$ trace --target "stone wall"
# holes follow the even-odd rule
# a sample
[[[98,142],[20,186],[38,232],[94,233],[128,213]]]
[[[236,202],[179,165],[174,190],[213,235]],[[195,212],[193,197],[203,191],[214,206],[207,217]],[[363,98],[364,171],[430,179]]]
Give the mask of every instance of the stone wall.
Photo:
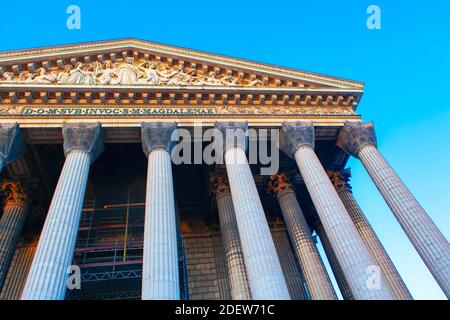
[[[230,290],[228,284],[228,279],[220,234],[205,234],[207,235],[184,236],[185,252],[188,277],[189,299],[194,300],[207,300],[230,299]]]
[[[190,300],[212,300],[223,299],[227,300],[231,299],[231,295],[228,280],[225,257],[222,244],[220,233],[210,233],[212,234],[184,235],[186,261],[188,277],[189,297]],[[307,299],[307,294],[304,284],[303,277],[291,246],[286,229],[273,229],[271,232],[284,274],[290,295],[292,299],[299,300]]]

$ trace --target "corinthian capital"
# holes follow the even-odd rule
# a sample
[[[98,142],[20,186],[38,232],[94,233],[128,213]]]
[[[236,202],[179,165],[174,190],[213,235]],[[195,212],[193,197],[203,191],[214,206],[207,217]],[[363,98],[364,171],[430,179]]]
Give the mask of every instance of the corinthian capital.
[[[341,148],[347,153],[357,158],[360,150],[363,146],[370,144],[377,146],[377,143],[374,126],[373,122],[369,122],[365,123],[361,122],[355,122],[347,121],[344,126],[341,130],[336,144]]]
[[[14,124],[0,124],[0,160],[7,164],[18,158],[22,153],[25,147],[25,142],[21,130],[15,122]]]
[[[170,153],[175,144],[177,139],[176,135],[177,123],[175,122],[143,122],[141,126],[141,132],[142,146],[144,153],[148,156],[150,152],[156,149],[162,149],[166,150]]]
[[[0,184],[0,191],[2,195],[3,205],[5,207],[13,205],[25,206],[28,204],[29,198],[28,192],[25,190],[24,185],[20,182],[5,180]]]
[[[293,158],[298,148],[304,145],[307,145],[313,148],[315,143],[314,131],[314,127],[312,122],[300,121],[295,122],[283,122],[279,138],[279,148],[290,157]]]
[[[349,168],[346,169],[341,171],[335,170],[337,171],[327,171],[327,174],[331,181],[333,185],[338,192],[343,191],[350,191],[351,193],[351,187],[349,183],[350,177],[351,177],[351,173]]]
[[[104,149],[104,145],[103,132],[100,123],[73,123],[64,125],[62,132],[63,132],[64,144],[64,150],[66,157],[70,151],[75,150],[83,150],[89,153],[92,163],[99,156]]]
[[[210,177],[210,194],[219,197],[223,195],[230,194],[230,189],[227,178],[219,175],[215,175]]]
[[[286,192],[291,192],[293,191],[291,183],[289,181],[288,177],[283,173],[279,173],[272,175],[269,179],[269,181],[266,189],[268,193],[276,197],[280,196]]]
[[[224,153],[230,148],[235,147],[240,147],[245,151],[247,150],[248,136],[248,122],[215,122],[215,128],[220,131],[222,139],[216,139],[215,141],[217,150],[221,150],[222,149]],[[217,144],[222,143],[222,146]]]

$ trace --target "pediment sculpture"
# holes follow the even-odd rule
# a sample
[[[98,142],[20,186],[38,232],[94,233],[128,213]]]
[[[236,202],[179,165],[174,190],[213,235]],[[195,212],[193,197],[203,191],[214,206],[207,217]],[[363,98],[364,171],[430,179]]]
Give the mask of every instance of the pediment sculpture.
[[[194,69],[186,70],[181,65],[173,66],[160,62],[144,61],[140,63],[136,63],[133,57],[126,57],[123,62],[113,62],[109,60],[102,62],[97,61],[90,63],[77,62],[74,67],[69,64],[64,66],[62,70],[48,70],[42,67],[35,72],[27,71],[23,71],[17,76],[10,72],[4,72],[2,82],[49,84],[99,85],[157,85],[180,86],[258,86],[262,85],[262,81],[258,79],[252,80],[239,76],[224,75],[214,71],[206,72]]]

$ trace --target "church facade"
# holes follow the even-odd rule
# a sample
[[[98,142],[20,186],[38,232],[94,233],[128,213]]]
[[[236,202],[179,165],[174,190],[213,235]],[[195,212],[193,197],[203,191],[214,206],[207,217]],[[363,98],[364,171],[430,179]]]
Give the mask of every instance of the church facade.
[[[350,156],[360,160],[399,223],[447,297],[450,293],[449,243],[379,151],[373,122],[364,122],[356,111],[365,87],[359,82],[135,39],[117,40],[0,52],[0,155],[2,206],[0,221],[0,299],[32,300],[95,299],[227,299],[240,300],[261,299],[334,300],[338,298],[323,260],[328,260],[342,297],[349,300],[412,299],[409,291],[352,193],[347,162]],[[322,258],[317,247],[319,239],[327,256]]]

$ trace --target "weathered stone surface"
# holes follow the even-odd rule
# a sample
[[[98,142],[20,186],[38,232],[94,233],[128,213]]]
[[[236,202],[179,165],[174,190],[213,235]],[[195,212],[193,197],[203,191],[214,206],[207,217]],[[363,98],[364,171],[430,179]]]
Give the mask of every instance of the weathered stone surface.
[[[248,123],[246,122],[215,122],[215,129],[221,132],[222,141],[215,141],[217,150],[222,150],[224,154],[229,148],[236,147],[242,148],[245,152],[248,147],[248,135],[247,137]]]
[[[361,122],[355,122],[347,121],[344,126],[341,130],[336,144],[346,152],[354,157],[358,158],[358,154],[360,149],[366,145],[370,144],[376,146],[377,146],[377,143],[374,126],[373,122],[369,122],[365,123]]]
[[[350,174],[350,170],[346,169],[344,172],[336,171],[327,172],[339,195],[362,239],[369,251],[373,259],[380,268],[383,274],[390,291],[394,298],[398,300],[410,300],[412,297],[408,289],[402,279],[395,266],[388,255],[383,246],[369,222],[365,216],[353,195],[349,182]]]
[[[219,254],[223,254],[223,251],[219,252],[215,250],[219,247],[214,245],[217,243],[222,246],[220,235],[216,234],[212,235],[204,235],[184,237],[187,271],[188,275],[189,297],[192,300],[204,300],[231,299],[229,288],[226,286],[222,291],[220,284],[228,283],[228,278],[224,278],[220,276],[223,272],[227,270],[222,270],[219,265]],[[224,265],[223,269],[227,269]]]
[[[310,230],[296,197],[295,192],[284,174],[277,174],[270,177],[268,188],[269,192],[274,195],[277,199],[281,208],[284,220],[295,252],[311,295],[311,299],[316,300],[336,300],[337,298],[330,279],[328,275],[317,248],[312,239]]]
[[[25,148],[25,143],[23,135],[19,126],[15,123],[11,124],[0,124],[0,171],[2,167],[10,163],[19,157],[23,152]]]
[[[349,216],[342,202],[333,186],[313,149],[308,145],[303,145],[296,150],[295,154],[295,158],[300,171],[315,207],[328,239],[349,286],[355,299],[364,300],[393,299],[382,277],[379,282],[380,286],[376,290],[367,286],[368,272],[369,268],[375,265],[375,264]]]
[[[309,147],[314,148],[315,141],[314,132],[314,127],[312,122],[300,121],[295,122],[283,122],[280,133],[279,140],[279,148],[290,157],[293,158],[295,153],[298,148],[304,145],[311,146]]]
[[[370,176],[401,226],[447,297],[450,297],[450,270],[449,266],[450,256],[450,244],[428,215],[424,209],[377,149],[376,137],[373,122],[364,123],[360,122],[347,122],[340,132],[337,145],[353,156],[360,159]]]
[[[95,161],[99,155],[103,152],[104,148],[103,130],[102,129],[100,123],[71,123],[64,125],[63,130],[62,129],[64,140],[64,151],[66,156],[73,150],[82,150],[89,154],[91,162]]]
[[[21,182],[3,181],[0,185],[0,190],[2,194],[3,202],[3,213],[0,219],[0,291],[1,291],[18,243],[26,218],[28,207],[28,195]]]
[[[142,147],[144,152],[147,157],[150,152],[156,149],[163,149],[171,153],[172,150],[178,139],[176,131],[177,127],[177,122],[143,122],[141,126],[141,131]]]
[[[244,257],[242,251],[242,247],[239,235],[238,227],[232,198],[228,183],[224,177],[214,176],[211,179],[211,189],[216,198],[218,209],[222,239],[227,267],[232,299],[235,300],[247,300],[251,299],[245,266]]]
[[[450,256],[450,244],[414,196],[379,152],[374,145],[369,144],[360,149],[358,154],[361,161],[383,197],[406,234],[434,277],[441,288],[448,298],[450,298],[450,270],[449,266]]]
[[[354,300],[354,298],[349,285],[345,277],[345,275],[339,263],[328,238],[318,217],[313,222],[316,233],[319,237],[324,251],[326,255],[336,281],[341,293],[344,300]]]
[[[280,264],[262,205],[244,150],[239,147],[235,146],[229,148],[225,153],[225,160],[228,177],[241,241],[251,293],[253,299],[277,299],[286,300],[290,299],[289,294]]]

